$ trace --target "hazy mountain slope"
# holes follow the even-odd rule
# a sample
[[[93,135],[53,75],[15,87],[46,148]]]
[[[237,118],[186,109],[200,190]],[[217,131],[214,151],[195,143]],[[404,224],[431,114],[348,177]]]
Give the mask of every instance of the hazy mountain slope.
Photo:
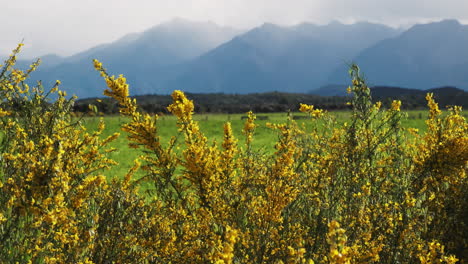
[[[184,73],[172,82],[168,83],[169,90],[180,89],[192,92],[216,92],[243,93],[255,91],[259,91],[274,90],[274,78],[272,78],[275,70],[276,61],[283,53],[283,51],[292,39],[288,36],[291,32],[287,29],[268,24],[260,28],[254,29],[243,35],[239,36],[196,59],[187,65]]]
[[[41,60],[40,68],[42,69],[46,69],[51,68],[63,62],[65,58],[57,55],[55,54],[48,54],[43,56],[39,57]],[[15,66],[20,69],[24,70],[29,69],[29,66],[39,58],[30,59],[30,60],[25,59],[21,59],[21,54],[18,55],[19,59],[16,62]],[[2,63],[1,64],[7,59],[7,57],[3,57],[5,58],[0,59]]]
[[[335,23],[323,26],[319,26],[311,24],[303,24],[292,27],[281,27],[270,24],[265,24],[246,33],[194,60],[185,68],[185,72],[166,86],[170,89],[181,89],[194,92],[215,92],[240,93],[274,91],[297,92],[305,92],[322,85],[333,69],[354,57],[361,50],[385,38],[395,36],[399,31],[382,25],[366,23],[359,23],[352,25],[346,25]]]
[[[34,75],[34,79],[41,79],[50,84],[57,79],[61,79],[65,89],[76,94],[81,97],[99,96],[104,88],[104,83],[97,73],[93,70],[92,59],[96,58],[103,62],[108,71],[113,74],[124,74],[132,86],[132,93],[136,94],[153,93],[158,92],[165,80],[177,72],[170,67],[190,60],[214,48],[220,44],[231,39],[238,31],[231,28],[220,27],[210,22],[200,23],[176,19],[152,28],[144,32],[128,35],[112,43],[98,46],[67,58],[61,63],[49,69],[41,69]]]
[[[464,89],[468,89],[468,27],[460,24],[454,20],[446,20],[439,22],[414,26],[405,32],[396,37],[384,40],[369,48],[362,51],[354,60],[362,69],[371,85],[381,85],[411,87],[419,89],[449,85],[456,86]],[[345,66],[337,69],[328,79],[328,83],[347,83],[349,79]]]
[[[431,87],[453,86],[468,89],[468,27],[451,20],[415,26],[404,32],[382,25],[363,22],[349,25],[334,22],[327,25],[317,25],[306,23],[288,27],[279,26],[267,23],[242,34],[233,29],[220,27],[210,22],[198,23],[177,19],[140,33],[129,34],[112,43],[100,45],[70,57],[45,56],[43,64],[32,77],[33,81],[43,79],[45,86],[51,86],[58,78],[62,81],[64,89],[81,97],[100,96],[105,88],[103,80],[93,69],[92,59],[96,58],[102,61],[111,74],[124,74],[131,86],[131,94],[167,94],[177,89],[195,93],[245,93],[274,91],[304,93],[326,86],[334,91],[325,91],[327,87],[320,89],[319,94],[339,94],[343,85],[347,86],[349,82],[347,63],[354,61],[358,63],[368,80],[370,86],[391,86],[424,89]],[[18,66],[27,67],[31,61],[19,61]]]

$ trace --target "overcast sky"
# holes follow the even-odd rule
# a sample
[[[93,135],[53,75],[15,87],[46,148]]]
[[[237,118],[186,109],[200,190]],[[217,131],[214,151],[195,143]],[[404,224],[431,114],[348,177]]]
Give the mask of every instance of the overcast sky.
[[[61,55],[69,55],[102,43],[113,41],[130,32],[139,32],[176,17],[197,21],[212,21],[220,25],[226,25],[244,29],[254,27],[266,22],[284,25],[295,24],[306,21],[324,25],[334,19],[347,23],[364,20],[383,23],[393,26],[408,26],[415,23],[422,23],[449,18],[459,19],[463,24],[468,24],[468,0],[13,0],[0,0],[0,54],[6,54],[24,38],[25,48],[22,57],[28,57],[54,53]]]

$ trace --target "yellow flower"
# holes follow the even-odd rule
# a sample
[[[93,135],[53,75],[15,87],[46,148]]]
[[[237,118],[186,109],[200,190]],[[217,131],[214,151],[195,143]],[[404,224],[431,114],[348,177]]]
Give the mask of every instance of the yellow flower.
[[[313,110],[314,106],[312,105],[302,104],[301,102],[299,110],[302,112],[307,113],[308,113]]]
[[[7,220],[1,212],[0,215],[0,224],[6,221]]]
[[[0,109],[0,117],[2,117],[7,116],[11,114],[12,113],[1,108]]]
[[[102,63],[97,60],[98,59],[93,59],[94,68],[99,71],[100,70],[102,69]]]
[[[397,100],[393,100],[391,106],[391,110],[396,111],[400,111],[401,101]]]

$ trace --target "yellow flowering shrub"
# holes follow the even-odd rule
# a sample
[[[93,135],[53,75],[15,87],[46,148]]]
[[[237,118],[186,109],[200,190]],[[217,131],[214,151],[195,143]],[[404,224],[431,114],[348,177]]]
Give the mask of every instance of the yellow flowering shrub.
[[[103,93],[119,102],[121,114],[128,117],[129,122],[123,125],[130,147],[141,149],[141,155],[127,174],[105,179],[101,174],[103,169],[116,165],[106,154],[114,150],[108,145],[118,134],[105,138],[101,136],[104,126],[103,121],[97,131],[88,131],[71,112],[74,98],[67,99],[65,93],[58,90],[59,82],[47,93],[40,84],[30,88],[25,82],[37,63],[25,72],[13,68],[20,46],[5,63],[0,74],[0,122],[2,134],[0,169],[0,259],[2,263],[294,263],[455,263],[468,261],[467,209],[468,126],[458,107],[452,107],[447,115],[442,115],[431,94],[427,96],[429,110],[426,133],[422,134],[413,129],[404,129],[400,123],[405,114],[400,111],[401,102],[395,100],[388,109],[382,109],[382,103],[372,103],[370,91],[355,65],[350,68],[352,84],[347,90],[351,94],[352,117],[346,124],[339,124],[331,114],[309,105],[301,105],[300,110],[310,115],[311,129],[300,126],[291,117],[284,124],[267,124],[270,129],[279,136],[273,154],[266,154],[252,147],[255,136],[255,115],[249,111],[244,127],[245,140],[234,138],[230,122],[219,128],[225,132],[221,143],[207,139],[193,119],[194,103],[180,91],[174,91],[168,110],[177,117],[178,133],[164,144],[158,133],[158,117],[139,112],[136,100],[129,98],[129,87],[124,76],[115,77],[108,74],[100,61],[94,60],[94,66],[100,73],[108,87]],[[148,192],[138,191],[142,183],[150,187]]]
[[[1,118],[0,123],[2,134],[1,150],[0,197],[0,212],[2,220],[0,224],[0,235],[1,239],[0,258],[2,263],[26,263],[30,261],[37,263],[60,263],[85,261],[89,259],[85,254],[93,249],[99,211],[97,205],[106,189],[106,179],[98,172],[115,164],[106,154],[113,150],[106,145],[119,135],[117,134],[103,140],[100,136],[105,126],[102,121],[97,131],[88,132],[80,123],[72,119],[71,112],[74,98],[66,99],[65,93],[57,91],[58,82],[50,92],[45,92],[40,83],[36,86],[30,88],[23,82],[39,62],[34,63],[29,71],[25,72],[12,69],[21,45],[12,54],[1,71],[0,80],[0,95],[2,99],[2,107],[9,113]],[[54,100],[49,98],[56,95]]]

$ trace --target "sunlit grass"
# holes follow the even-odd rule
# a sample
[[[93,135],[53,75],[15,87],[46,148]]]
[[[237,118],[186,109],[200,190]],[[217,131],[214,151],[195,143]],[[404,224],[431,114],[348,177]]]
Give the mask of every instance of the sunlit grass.
[[[111,143],[117,150],[111,153],[109,157],[118,162],[120,166],[114,166],[111,170],[103,172],[106,176],[123,175],[133,166],[133,162],[141,153],[141,149],[135,149],[128,147],[126,133],[120,130],[120,127],[128,121],[128,118],[119,116],[107,116],[103,117],[83,117],[82,122],[88,129],[93,130],[97,128],[100,118],[104,119],[106,126],[102,137],[106,137],[119,130],[121,134],[118,139]],[[198,121],[201,129],[207,138],[218,143],[222,142],[223,132],[223,126],[226,121],[231,123],[233,132],[240,146],[244,145],[245,139],[242,131],[245,121],[243,118],[246,114],[196,114],[193,119]],[[277,134],[265,125],[268,123],[282,123],[287,122],[288,118],[288,113],[265,113],[257,115],[255,136],[252,144],[254,148],[262,152],[270,153],[274,152],[274,145],[277,140]],[[184,138],[180,136],[176,124],[176,118],[171,115],[160,116],[158,123],[159,133],[163,142],[167,143],[169,139],[173,136],[179,137],[179,142]],[[420,110],[406,111],[407,117],[402,120],[402,125],[406,128],[415,128],[423,132],[426,130],[425,121],[427,117],[427,112]],[[295,121],[300,125],[304,125],[306,129],[311,128],[315,121],[309,119],[302,113],[290,113],[289,115],[303,117]],[[349,121],[351,113],[350,111],[336,111],[328,113],[342,123]],[[468,114],[465,110],[464,115]]]

